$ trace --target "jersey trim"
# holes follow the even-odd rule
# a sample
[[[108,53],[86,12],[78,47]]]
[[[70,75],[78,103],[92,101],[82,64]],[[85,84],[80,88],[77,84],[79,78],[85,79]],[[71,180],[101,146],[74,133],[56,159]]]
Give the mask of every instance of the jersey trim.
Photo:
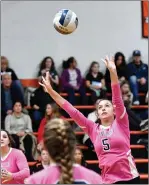
[[[124,108],[124,112],[123,113],[120,117],[121,120],[124,116],[126,112],[126,108]]]

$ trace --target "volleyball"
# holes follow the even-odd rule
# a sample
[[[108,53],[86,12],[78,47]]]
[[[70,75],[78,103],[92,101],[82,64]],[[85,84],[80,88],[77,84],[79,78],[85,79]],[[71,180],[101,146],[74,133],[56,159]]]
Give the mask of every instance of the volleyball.
[[[54,27],[59,33],[63,34],[67,35],[65,34],[70,34],[75,31],[78,25],[78,19],[76,14],[72,11],[68,9],[63,9],[61,10],[57,13],[56,14],[54,18],[53,23]]]

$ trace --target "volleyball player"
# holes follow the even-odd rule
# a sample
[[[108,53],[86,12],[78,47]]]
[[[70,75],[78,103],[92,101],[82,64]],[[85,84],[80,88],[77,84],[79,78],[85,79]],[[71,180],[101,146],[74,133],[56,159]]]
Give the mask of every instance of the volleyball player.
[[[11,147],[13,141],[10,135],[7,131],[1,130],[1,180],[2,184],[22,184],[24,183],[24,179],[28,177],[30,174],[30,172],[26,158],[22,151]]]
[[[69,123],[61,119],[57,119],[50,120],[45,126],[44,135],[43,137],[45,149],[48,151],[50,158],[50,166],[46,168],[39,172],[35,173],[25,180],[25,184],[73,184],[71,183],[78,184],[102,184],[102,180],[100,176],[96,173],[80,165],[74,163],[74,155],[76,144],[76,138],[74,133]]]
[[[125,183],[128,184],[139,184],[140,180],[139,174],[136,168],[133,157],[131,154],[130,143],[130,136],[128,116],[122,100],[119,82],[113,56],[112,58],[105,57],[107,58],[104,60],[102,59],[108,69],[110,73],[112,93],[112,102],[108,100],[103,99],[99,102],[97,110],[97,115],[100,120],[100,124],[95,124],[93,121],[89,120],[81,113],[75,108],[67,101],[56,92],[52,88],[49,79],[49,74],[47,73],[45,79],[43,76],[43,81],[40,85],[44,86],[49,94],[55,101],[58,105],[64,109],[84,131],[88,134],[91,139],[95,149],[98,158],[100,162],[99,166],[102,171],[101,175],[102,177],[103,183],[110,184],[118,183],[119,184]]]

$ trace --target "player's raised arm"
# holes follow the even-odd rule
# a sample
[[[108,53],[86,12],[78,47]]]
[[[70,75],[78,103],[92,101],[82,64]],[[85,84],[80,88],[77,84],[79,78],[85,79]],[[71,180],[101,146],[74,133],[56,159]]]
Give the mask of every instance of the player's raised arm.
[[[46,91],[60,107],[63,108],[78,125],[79,126],[86,132],[87,132],[89,136],[92,131],[94,124],[95,123],[89,120],[80,112],[75,108],[66,100],[61,96],[54,90],[53,89],[50,83],[49,76],[49,72],[46,72],[46,78],[42,77],[42,83],[38,83],[46,89]]]
[[[108,58],[110,57],[106,57],[106,58],[101,60],[104,62],[110,73],[111,82],[112,94],[112,102],[115,109],[116,119],[120,122],[121,122],[121,120],[125,125],[125,122],[128,126],[128,122],[129,123],[127,118],[129,117],[127,117],[126,108],[125,109],[124,105],[121,93],[118,77],[116,67],[114,60],[114,57]],[[122,120],[125,119],[125,117],[127,122],[122,121]]]

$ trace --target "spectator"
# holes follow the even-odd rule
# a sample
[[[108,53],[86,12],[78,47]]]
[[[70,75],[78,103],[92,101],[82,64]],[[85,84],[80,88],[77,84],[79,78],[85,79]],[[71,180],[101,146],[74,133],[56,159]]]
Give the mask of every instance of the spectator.
[[[22,149],[24,151],[28,161],[34,161],[34,156],[36,159],[37,152],[36,154],[36,150],[37,144],[35,136],[33,135],[31,119],[30,119],[29,115],[22,113],[22,107],[21,102],[16,102],[14,105],[13,109],[13,113],[11,115],[7,115],[5,119],[5,128],[11,135],[15,141],[17,150],[18,149]]]
[[[2,77],[1,92],[1,109],[2,113],[1,118],[2,124],[2,128],[4,128],[4,122],[5,116],[12,113],[13,105],[18,101],[22,103],[23,106],[24,104],[24,97],[19,87],[15,85],[12,81],[12,77],[8,74],[4,74]]]
[[[41,152],[40,160],[35,163],[31,168],[31,174],[35,173],[42,170],[46,168],[50,165],[50,157],[48,153],[45,149],[42,149]]]
[[[16,74],[14,70],[9,67],[9,61],[8,60],[5,56],[1,56],[1,78],[2,76],[3,75],[7,73],[11,76],[12,80],[16,86],[17,85],[21,90],[23,95],[24,91],[23,86],[22,85]]]
[[[73,57],[69,57],[67,61],[63,61],[63,66],[64,70],[61,76],[61,81],[64,89],[68,94],[68,99],[71,104],[76,104],[75,97],[75,92],[79,92],[81,97],[81,103],[84,104],[86,103],[86,96],[85,89],[83,83],[83,81],[80,70],[77,67],[77,63],[75,58]]]
[[[59,82],[59,78],[57,72],[55,68],[55,64],[53,59],[50,57],[48,56],[46,57],[42,60],[40,64],[40,68],[38,73],[38,77],[39,77],[41,81],[41,76],[44,76],[47,70],[48,71],[49,71],[50,74],[51,84],[53,88],[53,89],[57,91],[58,89]]]
[[[82,152],[81,149],[77,148],[76,148],[74,153],[74,157],[75,163],[81,165],[85,167],[87,167],[87,164],[85,160]]]
[[[127,81],[123,81],[120,86],[121,88],[122,97],[124,102],[125,106],[131,107],[133,100],[133,94],[131,93],[129,85]]]
[[[143,92],[147,92],[148,88],[148,65],[143,63],[141,59],[141,52],[139,50],[135,50],[133,53],[133,61],[130,63],[128,65],[129,79],[130,87],[134,97],[133,103],[134,105],[138,105],[140,104],[139,99],[138,93],[139,91]]]
[[[124,54],[120,52],[118,52],[115,54],[115,58],[114,60],[116,65],[117,71],[118,76],[120,81],[121,82],[128,79],[127,72],[127,67]],[[106,86],[108,91],[111,92],[111,85],[110,74],[107,68],[106,71],[105,76]]]
[[[1,130],[1,180],[1,184],[23,184],[25,179],[25,178],[29,177],[30,173],[29,174],[29,169],[27,161],[22,151],[12,148],[12,146],[14,142],[11,136],[7,131],[3,130]]]
[[[34,122],[33,126],[33,130],[36,131],[38,130],[41,119],[44,117],[44,113],[45,113],[46,106],[48,103],[52,103],[53,101],[53,100],[48,94],[44,88],[40,86],[40,87],[37,88],[31,95],[30,103],[32,108],[33,108],[33,122]]]
[[[44,128],[47,122],[52,119],[55,118],[60,118],[61,116],[60,112],[59,111],[59,106],[58,108],[57,104],[47,104],[46,107],[45,116],[41,121],[38,131],[38,143],[42,142],[43,138]]]
[[[92,100],[92,104],[94,104],[98,98],[106,98],[106,93],[105,80],[103,75],[99,70],[99,66],[98,62],[95,62],[95,61],[91,63],[88,73],[86,76],[86,81],[87,91],[91,93]]]

